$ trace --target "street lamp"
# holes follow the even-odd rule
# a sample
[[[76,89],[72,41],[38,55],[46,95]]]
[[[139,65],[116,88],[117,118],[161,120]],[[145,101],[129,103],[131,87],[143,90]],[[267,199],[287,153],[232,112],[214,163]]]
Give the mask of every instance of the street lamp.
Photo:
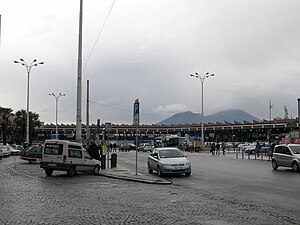
[[[37,59],[35,59],[28,65],[21,57],[20,61],[14,61],[14,63],[16,63],[20,64],[26,68],[28,80],[27,83],[27,107],[26,124],[26,141],[29,145],[29,82],[30,74],[32,67],[37,66],[41,64],[44,64],[44,62],[37,62]]]
[[[58,114],[58,99],[61,97],[65,96],[67,94],[58,93],[60,94],[56,95],[53,93],[49,93],[49,96],[51,96],[55,97],[56,103],[56,138],[57,140],[58,132],[57,122]]]
[[[200,80],[201,86],[201,97],[202,95],[201,100],[202,98],[201,103],[202,107],[200,108],[202,108],[201,112],[202,116],[201,125],[201,143],[203,148],[204,144],[204,133],[203,120],[204,116],[203,111],[203,88],[205,79],[211,77],[215,75],[208,72],[203,76],[199,75],[197,72],[194,74],[190,74],[191,77],[194,77]]]

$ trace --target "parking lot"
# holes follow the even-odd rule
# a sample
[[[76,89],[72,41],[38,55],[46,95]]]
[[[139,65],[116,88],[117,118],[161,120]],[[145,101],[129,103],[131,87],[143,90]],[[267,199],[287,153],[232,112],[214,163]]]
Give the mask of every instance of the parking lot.
[[[15,162],[13,157],[6,158],[0,161],[0,175],[1,183],[0,188],[2,199],[0,218],[1,224],[202,224],[206,225],[221,224],[300,224],[299,198],[299,173],[294,173],[289,169],[272,170],[270,162],[258,160],[238,159],[232,154],[224,156],[212,156],[210,154],[186,153],[192,164],[192,173],[191,177],[181,176],[168,176],[163,178],[172,181],[173,185],[158,185],[141,183],[87,174],[81,174],[68,178],[64,172],[57,172],[51,177],[46,177],[43,170],[39,168],[39,164],[30,164],[17,158]],[[118,152],[118,166],[122,165],[134,171],[135,165],[135,152]],[[138,157],[138,167],[139,173],[147,173],[145,161],[149,153],[139,152]],[[158,176],[154,174],[149,176]]]

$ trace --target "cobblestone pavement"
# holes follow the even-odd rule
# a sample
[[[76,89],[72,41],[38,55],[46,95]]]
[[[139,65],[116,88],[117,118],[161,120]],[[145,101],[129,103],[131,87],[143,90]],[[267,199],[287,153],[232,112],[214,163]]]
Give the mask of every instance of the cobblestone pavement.
[[[8,160],[4,159],[0,163],[0,193],[1,197],[0,224],[115,224],[175,224],[201,224],[205,225],[254,224],[300,224],[299,208],[289,212],[280,206],[264,205],[258,205],[250,201],[241,201],[209,192],[208,190],[196,190],[173,185],[157,185],[132,182],[85,174],[80,174],[74,177],[67,177],[64,173],[54,172],[54,176],[47,178],[37,164],[30,164],[23,162],[17,162],[15,169]]]

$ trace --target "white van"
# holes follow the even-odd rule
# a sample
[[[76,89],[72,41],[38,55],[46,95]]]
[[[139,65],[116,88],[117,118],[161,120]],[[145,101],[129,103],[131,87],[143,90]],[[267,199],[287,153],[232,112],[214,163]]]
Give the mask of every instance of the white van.
[[[66,141],[60,140],[46,140],[42,152],[42,159],[39,166],[45,170],[46,175],[51,176],[54,170],[61,171],[67,171],[68,176],[74,176],[77,171],[81,171],[83,172],[87,171],[92,172],[96,175],[99,174],[100,166],[100,161],[92,158],[89,154],[82,146],[83,145],[73,142]]]

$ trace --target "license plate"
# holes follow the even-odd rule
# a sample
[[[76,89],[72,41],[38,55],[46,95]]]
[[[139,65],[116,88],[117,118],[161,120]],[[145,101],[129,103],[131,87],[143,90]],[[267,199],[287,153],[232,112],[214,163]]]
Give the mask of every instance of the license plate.
[[[56,166],[56,164],[50,163],[49,162],[48,166]]]

